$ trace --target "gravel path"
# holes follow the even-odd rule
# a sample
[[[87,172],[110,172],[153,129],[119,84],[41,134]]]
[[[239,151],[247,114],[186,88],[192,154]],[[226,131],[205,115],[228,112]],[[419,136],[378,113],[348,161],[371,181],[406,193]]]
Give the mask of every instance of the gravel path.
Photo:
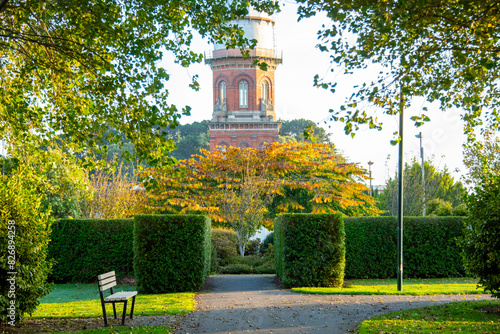
[[[279,289],[274,282],[274,275],[219,275],[210,277],[208,281],[208,288],[203,292],[197,295],[197,310],[184,318],[179,324],[175,333],[179,334],[190,333],[321,333],[329,334],[344,333],[352,333],[362,321],[383,313],[413,308],[447,303],[456,301],[490,299],[489,295],[445,295],[423,296],[364,296],[334,295],[317,295],[301,294]]]

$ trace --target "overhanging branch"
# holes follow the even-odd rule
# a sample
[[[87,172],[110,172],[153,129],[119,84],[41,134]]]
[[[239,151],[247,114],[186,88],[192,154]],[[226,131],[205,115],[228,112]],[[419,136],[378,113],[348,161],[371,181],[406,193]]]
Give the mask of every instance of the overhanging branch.
[[[9,0],[1,0],[0,5],[0,11],[1,13]]]

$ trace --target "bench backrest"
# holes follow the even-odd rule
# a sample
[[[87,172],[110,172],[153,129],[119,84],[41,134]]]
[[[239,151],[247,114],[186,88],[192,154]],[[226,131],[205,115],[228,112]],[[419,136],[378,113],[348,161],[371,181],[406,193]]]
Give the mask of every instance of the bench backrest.
[[[104,274],[99,275],[98,278],[99,291],[101,292],[111,288],[117,285],[116,282],[115,271],[111,271]]]

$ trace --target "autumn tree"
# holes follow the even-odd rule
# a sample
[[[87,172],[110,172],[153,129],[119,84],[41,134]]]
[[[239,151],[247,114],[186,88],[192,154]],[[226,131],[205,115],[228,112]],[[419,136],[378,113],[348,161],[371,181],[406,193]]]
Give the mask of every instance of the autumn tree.
[[[81,214],[83,218],[92,219],[101,218],[99,219],[106,219],[131,218],[135,215],[145,213],[145,205],[143,193],[144,189],[137,184],[135,177],[128,176],[123,173],[122,168],[118,168],[117,172],[99,170],[87,174],[85,178],[89,193],[80,203]]]
[[[267,177],[271,165],[266,159],[264,152],[260,150],[229,147],[211,153],[202,149],[201,154],[196,156],[196,159],[182,160],[171,174],[165,174],[159,169],[149,169],[141,176],[150,182],[157,182],[157,186],[152,189],[150,201],[157,206],[156,210],[179,213],[201,212],[209,214],[213,221],[213,225],[232,228],[237,233],[240,253],[242,257],[248,240],[256,232],[259,227],[270,222],[262,220],[266,213],[266,203],[278,189],[277,180],[272,181]]]
[[[311,205],[311,212],[341,212],[353,208],[364,207],[366,211],[377,212],[373,205],[373,200],[363,192],[367,188],[357,181],[366,176],[363,170],[350,163],[346,163],[343,158],[335,153],[331,145],[304,143],[274,143],[261,149],[226,147],[210,152],[203,149],[197,159],[183,160],[169,175],[160,170],[152,168],[142,175],[143,179],[157,185],[151,192],[150,204],[157,210],[177,213],[200,212],[208,213],[216,223],[237,229],[234,224],[239,223],[252,233],[261,225],[271,227],[273,215],[283,212],[289,212],[295,208],[300,208],[304,202],[299,202],[294,198],[285,196],[287,189],[303,189],[309,193],[308,201]],[[283,197],[280,201],[271,205],[271,199],[277,196]],[[244,235],[240,240],[240,252],[245,240]]]
[[[472,129],[484,122],[498,126],[500,97],[497,81],[499,77],[499,65],[498,48],[500,41],[500,3],[493,1],[471,0],[460,0],[452,2],[429,0],[418,1],[312,0],[297,0],[300,5],[298,11],[301,19],[315,16],[319,12],[324,12],[331,21],[318,32],[319,50],[330,53],[332,64],[349,75],[374,63],[380,75],[372,81],[360,82],[346,102],[337,110],[331,110],[333,119],[345,122],[345,133],[352,133],[362,124],[367,124],[372,128],[379,128],[383,125],[376,116],[367,112],[369,105],[378,107],[388,114],[400,113],[400,103],[409,106],[410,100],[402,101],[400,96],[418,96],[439,104],[443,111],[455,106],[464,110],[462,116],[466,123],[466,131],[472,135]],[[316,76],[316,85],[335,92],[337,82],[329,82],[328,78],[322,79]],[[424,114],[414,116],[413,120],[419,125],[430,119]]]
[[[422,172],[421,165],[415,158],[409,163],[405,164],[403,178],[405,193],[404,197],[403,210],[405,216],[421,216],[425,205],[428,214],[435,212],[437,216],[439,204],[443,204],[440,210],[444,210],[445,207],[449,206],[451,212],[462,204],[463,186],[461,182],[455,181],[446,168],[440,170],[433,165],[431,161],[425,161],[424,165],[425,193],[425,199],[422,184]],[[398,212],[398,178],[396,174],[393,178],[389,178],[386,183],[386,187],[383,192],[382,196],[382,200],[389,215],[396,216]],[[438,215],[446,215],[444,212]]]
[[[267,212],[267,206],[274,196],[274,191],[262,191],[271,186],[268,182],[265,171],[260,171],[259,175],[251,174],[255,171],[250,171],[248,167],[243,173],[239,188],[235,188],[227,186],[223,188],[222,197],[216,201],[220,203],[219,208],[221,216],[224,220],[236,233],[238,237],[238,245],[240,256],[244,256],[246,246],[249,240],[257,231],[262,224]]]
[[[166,129],[169,135],[174,141],[177,148],[170,153],[170,156],[174,157],[179,160],[184,159],[188,159],[197,154],[199,149],[209,149],[210,145],[209,138],[209,133],[206,120],[204,121],[178,125],[175,129]],[[304,131],[310,132],[316,139],[316,143],[330,144],[330,134],[325,131],[326,130],[312,121],[304,119],[296,119],[294,120],[280,120],[281,124],[280,133],[280,142],[285,142],[289,141],[296,142],[301,142],[306,141],[311,142],[311,138],[306,138]]]

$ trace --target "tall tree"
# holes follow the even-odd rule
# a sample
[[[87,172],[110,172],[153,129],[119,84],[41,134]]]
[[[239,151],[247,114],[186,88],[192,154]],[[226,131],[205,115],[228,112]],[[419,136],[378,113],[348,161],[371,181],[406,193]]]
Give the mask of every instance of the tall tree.
[[[464,163],[468,170],[468,172],[464,177],[467,185],[478,185],[482,183],[484,179],[490,175],[498,175],[500,172],[500,132],[491,130],[485,132],[482,140],[466,143],[464,149]]]
[[[499,77],[500,15],[500,3],[496,1],[470,0],[461,0],[450,2],[434,0],[382,1],[348,0],[298,0],[300,18],[312,17],[319,12],[325,12],[331,22],[318,32],[320,50],[331,53],[332,64],[344,67],[345,73],[352,73],[373,63],[378,64],[381,72],[377,79],[360,84],[356,90],[339,110],[331,110],[333,119],[345,122],[345,133],[353,133],[362,123],[374,128],[380,128],[382,124],[372,115],[365,111],[368,103],[381,108],[388,114],[399,113],[400,96],[421,96],[432,102],[437,101],[443,110],[455,107],[464,108],[463,118],[466,122],[466,131],[472,136],[472,129],[484,121],[498,127],[500,116],[498,112],[500,97],[497,81]],[[316,85],[334,91],[337,83],[316,77]],[[425,114],[412,117],[417,126],[430,119]],[[407,106],[411,101],[405,100]]]
[[[200,149],[204,149],[208,150],[210,148],[209,133],[206,120],[199,122],[194,122],[190,124],[180,125],[174,129],[169,129],[169,134],[173,139],[177,148],[169,154],[178,160],[189,159],[194,155],[198,154]]]
[[[152,207],[162,211],[185,213],[190,212],[207,212],[217,224],[237,229],[234,225],[237,219],[252,233],[262,225],[271,228],[273,216],[282,212],[289,212],[306,205],[310,205],[310,212],[343,212],[362,207],[368,212],[376,213],[372,199],[363,192],[367,188],[358,180],[366,177],[365,171],[350,163],[346,163],[343,157],[336,155],[331,145],[304,143],[271,144],[262,149],[228,147],[223,150],[207,151],[203,149],[197,159],[183,160],[172,173],[166,174],[160,169],[151,168],[142,176],[145,181],[157,183],[157,187],[150,190]],[[296,189],[307,192],[307,200],[284,196],[287,191]],[[281,200],[272,204],[270,200],[277,196],[281,196]],[[240,246],[244,239],[245,233],[241,233]]]
[[[463,236],[458,240],[463,250],[462,255],[467,273],[475,277],[480,278],[478,284],[483,287],[492,294],[492,297],[500,298],[500,175],[498,174],[483,175],[474,189],[472,193],[466,196],[466,202],[468,210],[468,216],[464,223]]]
[[[463,186],[461,182],[456,182],[446,168],[442,171],[437,169],[430,161],[425,161],[424,165],[425,193],[425,202],[422,184],[421,163],[420,165],[415,158],[409,163],[405,164],[403,182],[404,182],[405,196],[404,207],[403,211],[405,216],[422,216],[424,205],[428,207],[430,203],[438,199],[445,201],[450,203],[452,207],[456,207],[462,204]],[[396,174],[394,178],[390,178],[386,183],[386,187],[382,194],[386,209],[391,216],[396,216],[398,211],[398,178]]]
[[[184,66],[201,61],[203,56],[190,50],[194,30],[212,42],[225,43],[230,47],[254,45],[255,41],[246,41],[239,26],[228,22],[248,14],[248,2],[238,0],[229,2],[216,0],[200,1],[189,0],[159,1],[143,0],[119,1],[115,0],[65,1],[6,0],[1,2],[0,21],[0,139],[15,143],[29,142],[34,153],[38,147],[51,145],[55,138],[65,137],[59,144],[72,151],[85,151],[88,160],[91,152],[99,149],[98,144],[106,130],[110,127],[125,135],[134,145],[139,158],[148,160],[152,164],[165,162],[164,155],[173,148],[173,142],[166,139],[162,132],[156,130],[176,126],[181,114],[189,115],[190,107],[180,109],[169,103],[168,92],[163,86],[169,78],[168,70],[157,66],[164,53],[173,53],[176,62]],[[277,5],[272,1],[250,1],[259,10],[273,11]],[[108,132],[108,141],[119,144],[120,138]],[[191,85],[195,90],[199,87],[195,79]]]
[[[327,133],[324,128],[319,126],[314,122],[310,120],[303,119],[288,120],[281,120],[280,136],[289,137],[293,138],[297,142],[302,142],[306,141],[311,142],[311,137],[316,137],[315,143],[332,144],[330,139],[331,133]]]
[[[228,187],[224,187],[221,198],[217,200],[220,204],[219,208],[221,215],[226,223],[235,231],[238,237],[238,247],[241,258],[244,256],[246,246],[250,238],[255,234],[262,223],[267,212],[267,206],[274,196],[274,192],[264,191],[265,187],[269,187],[267,176],[262,170],[258,175],[252,174],[254,171],[247,170],[243,172],[239,188]]]

